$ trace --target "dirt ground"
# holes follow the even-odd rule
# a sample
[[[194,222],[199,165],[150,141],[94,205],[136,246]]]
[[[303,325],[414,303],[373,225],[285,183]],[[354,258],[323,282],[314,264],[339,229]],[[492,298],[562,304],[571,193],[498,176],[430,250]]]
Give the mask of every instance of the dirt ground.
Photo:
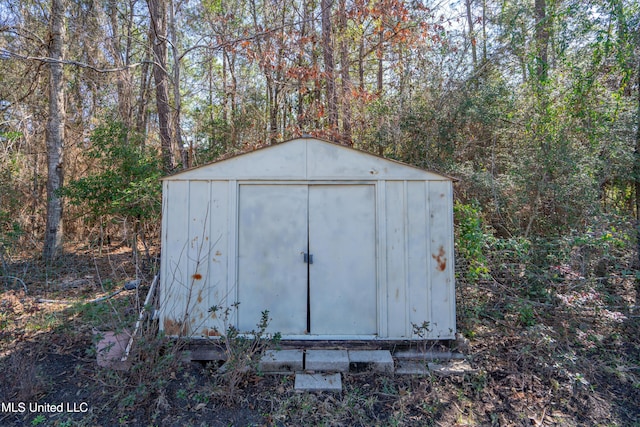
[[[27,259],[15,262],[0,284],[0,364],[3,380],[0,384],[0,425],[63,426],[191,426],[455,426],[640,426],[640,313],[629,310],[636,302],[631,279],[610,276],[604,289],[558,284],[554,301],[525,300],[506,285],[490,280],[458,287],[458,329],[470,340],[463,349],[474,372],[445,377],[436,375],[415,376],[385,375],[366,372],[344,374],[342,393],[299,393],[294,390],[292,376],[264,376],[254,372],[241,372],[233,382],[213,364],[181,361],[179,348],[156,336],[151,329],[143,330],[132,354],[132,363],[127,371],[101,367],[96,364],[96,331],[129,329],[135,322],[156,267],[153,263],[138,263],[138,275],[145,278],[139,290],[124,292],[109,300],[95,303],[80,303],[112,292],[137,275],[131,252],[125,248],[109,247],[99,251],[74,248],[51,267]],[[66,301],[61,303],[38,303],[39,298]]]

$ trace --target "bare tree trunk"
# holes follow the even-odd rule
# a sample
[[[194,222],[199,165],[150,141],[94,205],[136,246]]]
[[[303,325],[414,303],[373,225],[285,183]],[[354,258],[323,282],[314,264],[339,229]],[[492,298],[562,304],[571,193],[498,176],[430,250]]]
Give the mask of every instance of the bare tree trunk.
[[[149,90],[150,82],[149,68],[151,44],[152,43],[153,33],[151,28],[148,35],[149,45],[145,54],[145,58],[141,68],[140,87],[136,117],[136,130],[141,134],[146,134],[148,117],[147,110],[147,98]]]
[[[482,59],[483,63],[486,63],[487,59],[487,40],[486,23],[487,19],[486,10],[486,0],[483,0],[482,7],[482,32],[483,44]]]
[[[535,29],[536,51],[536,70],[538,83],[546,82],[548,75],[548,47],[550,36],[550,26],[549,19],[547,15],[546,4],[546,0],[536,0],[534,5],[535,11],[536,25]]]
[[[638,61],[636,73],[637,85],[638,90],[637,97],[636,130],[634,157],[634,172],[635,196],[635,207],[637,235],[637,252],[638,262],[640,266],[640,61]],[[639,305],[637,301],[640,301],[640,278],[636,277],[636,307]]]
[[[63,186],[64,171],[63,167],[64,153],[64,129],[66,116],[65,111],[65,96],[63,76],[63,66],[62,62],[64,55],[65,24],[64,20],[65,0],[51,0],[51,12],[49,56],[52,60],[49,64],[50,77],[49,88],[49,115],[46,132],[48,172],[47,185],[47,217],[43,253],[44,259],[48,261],[53,259],[61,246],[63,233],[63,224],[62,220],[63,210],[62,200],[56,192]]]
[[[229,100],[230,110],[229,121],[231,140],[234,146],[238,143],[237,131],[236,126],[236,116],[237,80],[235,67],[236,59],[236,52],[229,53],[227,50],[227,62],[231,79],[230,80],[230,91]]]
[[[153,71],[156,88],[156,101],[158,113],[159,129],[163,162],[163,168],[166,174],[175,169],[174,153],[172,145],[170,120],[171,118],[169,102],[168,89],[167,58],[167,9],[165,0],[148,0],[148,7],[150,12],[153,41],[152,49],[154,56],[154,62]]]
[[[269,79],[271,82],[270,98],[269,117],[269,138],[270,144],[274,144],[277,142],[278,128],[278,114],[279,94],[278,83],[273,80],[274,79]]]
[[[118,2],[115,0],[109,0],[109,15],[112,33],[111,42],[111,47],[116,66],[123,69],[117,73],[118,110],[120,118],[125,125],[129,128],[132,123],[132,84],[130,70],[124,66],[129,65],[129,50],[127,48],[123,54],[119,39],[120,30],[118,22]],[[127,40],[131,39],[130,34],[127,34]],[[131,43],[127,42],[127,47]],[[132,18],[132,13],[129,17]]]
[[[351,91],[352,85],[350,77],[350,66],[348,44],[346,39],[347,29],[346,0],[339,0],[339,24],[341,37],[340,42],[341,83],[342,95],[342,142],[347,145],[352,145],[351,112]]]
[[[324,65],[326,83],[327,97],[328,122],[332,132],[336,129],[338,120],[336,91],[335,86],[334,61],[332,38],[332,33],[331,12],[333,0],[321,0],[321,10],[322,34]]]
[[[222,109],[223,119],[226,125],[229,123],[229,107],[227,77],[227,48],[226,44],[223,44],[222,49],[222,81],[223,103],[223,107]],[[213,64],[213,57],[209,61]],[[211,106],[213,106],[213,102],[211,99]]]
[[[384,31],[382,27],[379,30],[379,38],[377,50],[378,59],[377,82],[377,92],[380,97],[382,96],[383,88],[383,77],[384,73],[383,62],[384,52],[383,48],[384,42]]]
[[[360,40],[358,52],[358,75],[359,87],[360,91],[364,91],[365,86],[364,83],[364,62],[365,52],[364,37],[361,37]]]
[[[313,125],[315,129],[320,129],[320,119],[319,114],[317,114],[322,102],[321,98],[322,96],[322,80],[319,71],[314,78],[314,84],[313,95],[311,104],[314,112],[313,116],[314,118]],[[316,39],[314,36],[312,44],[313,44],[311,51],[312,61],[312,66],[313,70],[320,70],[319,59],[319,52],[318,52]],[[315,36],[315,30],[314,33]]]
[[[475,70],[477,67],[477,53],[476,46],[477,42],[475,34],[473,18],[472,13],[471,4],[473,0],[465,0],[466,6],[467,19],[468,27],[469,40],[471,44],[472,58],[473,69]]]
[[[304,87],[307,80],[300,77],[297,83],[297,97],[296,112],[297,126],[302,133],[306,133],[307,121],[304,106],[304,97],[305,99]],[[300,32],[300,38],[304,40],[307,36],[307,22],[309,14],[307,1],[303,0],[301,5],[302,9],[302,20]],[[299,43],[299,49],[297,61],[298,68],[302,68],[304,66],[305,52],[305,43]]]
[[[174,101],[175,105],[174,116],[174,140],[181,158],[182,168],[185,169],[190,166],[189,161],[188,151],[184,146],[182,141],[181,126],[181,105],[180,82],[180,57],[178,47],[178,39],[175,20],[175,4],[173,0],[169,0],[169,14],[170,18],[169,23],[171,35],[171,42],[172,46],[174,74],[173,78],[174,82]]]

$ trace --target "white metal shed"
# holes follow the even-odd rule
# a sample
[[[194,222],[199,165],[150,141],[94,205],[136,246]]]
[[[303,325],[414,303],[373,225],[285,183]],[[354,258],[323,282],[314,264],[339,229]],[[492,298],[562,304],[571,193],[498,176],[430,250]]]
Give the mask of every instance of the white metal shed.
[[[163,206],[160,290],[160,326],[168,335],[213,336],[230,324],[245,332],[255,329],[263,310],[269,310],[271,320],[269,331],[282,333],[284,339],[373,339],[396,340],[416,339],[413,326],[429,322],[429,339],[453,339],[455,334],[455,309],[452,189],[451,178],[321,140],[306,137],[292,140],[166,177],[163,181]],[[226,325],[221,311],[209,312],[210,306],[232,307]]]

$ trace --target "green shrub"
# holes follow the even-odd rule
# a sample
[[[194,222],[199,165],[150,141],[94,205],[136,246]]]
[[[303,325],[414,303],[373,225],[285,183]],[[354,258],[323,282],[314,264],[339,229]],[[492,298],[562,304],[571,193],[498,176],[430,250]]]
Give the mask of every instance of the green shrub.
[[[482,224],[480,207],[477,202],[469,204],[464,204],[457,201],[454,205],[454,214],[457,226],[457,233],[456,244],[459,260],[466,266],[465,277],[470,283],[474,283],[478,280],[487,276],[489,272],[485,251],[487,248],[489,236],[485,231]]]
[[[160,182],[161,172],[160,161],[156,153],[144,145],[140,137],[118,122],[107,122],[95,129],[90,139],[92,143],[86,154],[90,159],[94,159],[96,164],[88,176],[72,181],[61,190],[61,195],[67,197],[70,204],[84,207],[90,221],[99,221],[111,216],[124,217],[134,222],[159,217],[161,203],[161,187]]]

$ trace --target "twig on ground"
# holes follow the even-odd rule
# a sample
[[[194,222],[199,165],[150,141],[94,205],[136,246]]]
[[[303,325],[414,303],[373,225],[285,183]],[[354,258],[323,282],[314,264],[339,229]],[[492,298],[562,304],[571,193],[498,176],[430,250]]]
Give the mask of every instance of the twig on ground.
[[[64,304],[87,303],[94,303],[104,301],[109,299],[113,297],[126,290],[123,288],[118,290],[111,293],[111,294],[90,300],[86,301],[70,300],[53,300],[40,298],[36,299],[36,303],[60,303]]]
[[[24,289],[25,293],[29,292],[28,291],[27,287],[24,281],[21,279],[15,276],[5,275],[1,276],[0,277],[0,278],[4,278],[11,279],[17,281],[21,283]]]

